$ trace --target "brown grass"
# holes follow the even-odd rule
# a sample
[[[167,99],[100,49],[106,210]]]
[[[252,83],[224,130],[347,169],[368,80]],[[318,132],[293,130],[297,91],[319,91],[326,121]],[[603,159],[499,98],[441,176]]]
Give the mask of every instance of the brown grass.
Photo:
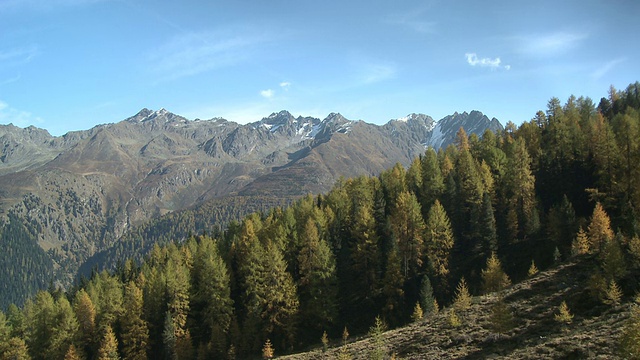
[[[593,299],[589,293],[587,284],[593,263],[589,260],[562,264],[515,285],[498,294],[491,294],[474,298],[470,309],[460,312],[462,326],[455,328],[449,325],[447,318],[448,308],[427,318],[422,322],[386,332],[384,336],[387,358],[396,353],[396,359],[575,359],[596,358],[605,359],[616,358],[617,340],[623,325],[629,315],[629,298],[624,298],[621,305],[611,307]],[[514,329],[502,335],[491,333],[489,324],[492,306],[501,295],[513,312],[516,324]],[[346,345],[353,359],[367,359],[373,347],[371,340],[366,338]],[[282,359],[336,359],[341,347],[334,347],[323,353],[320,349],[304,353],[286,356]],[[574,317],[571,324],[562,324],[553,319],[562,300],[566,301]]]

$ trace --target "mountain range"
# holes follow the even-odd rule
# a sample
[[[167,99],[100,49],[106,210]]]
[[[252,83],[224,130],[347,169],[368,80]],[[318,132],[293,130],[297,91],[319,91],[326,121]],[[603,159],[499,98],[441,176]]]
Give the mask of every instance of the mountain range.
[[[37,244],[41,273],[31,271],[35,278],[53,277],[57,285],[66,286],[71,283],[80,267],[97,254],[109,250],[129,232],[155,219],[184,210],[220,203],[221,199],[239,199],[254,206],[242,207],[246,212],[275,205],[309,193],[319,193],[329,190],[340,177],[375,175],[399,162],[406,166],[429,147],[443,148],[452,143],[459,128],[480,135],[486,130],[497,131],[503,128],[497,118],[490,119],[479,111],[456,113],[437,121],[424,114],[412,114],[381,125],[349,120],[334,112],[323,119],[295,116],[286,111],[275,113],[256,122],[243,125],[220,118],[205,120],[190,120],[163,109],[155,111],[143,109],[135,115],[117,123],[96,126],[88,130],[70,132],[60,137],[52,136],[45,130],[34,127],[21,128],[11,125],[0,125],[0,214],[5,234],[19,232],[17,238]],[[0,274],[11,283],[20,282],[19,277],[34,264],[33,246],[20,250],[9,242],[8,234],[0,239]],[[27,294],[50,280],[37,279],[40,283],[33,284],[9,299],[19,303]],[[238,216],[244,215],[240,210],[232,213]]]

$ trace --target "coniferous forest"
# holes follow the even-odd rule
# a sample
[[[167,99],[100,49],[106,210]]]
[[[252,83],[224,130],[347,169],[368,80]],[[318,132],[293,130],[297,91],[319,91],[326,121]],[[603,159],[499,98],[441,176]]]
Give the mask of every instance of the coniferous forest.
[[[339,339],[346,329],[353,335],[364,334],[380,319],[390,328],[410,323],[412,315],[428,313],[458,301],[463,293],[478,294],[499,290],[553,264],[581,256],[596,258],[599,266],[593,273],[594,294],[609,292],[614,285],[622,294],[633,294],[640,289],[636,276],[640,263],[640,82],[620,91],[613,88],[597,105],[589,98],[571,96],[564,104],[555,97],[532,120],[519,126],[509,122],[502,133],[485,132],[481,138],[459,130],[455,144],[437,152],[429,148],[406,169],[399,164],[376,177],[343,178],[326,194],[304,197],[288,207],[253,214],[221,231],[214,231],[164,246],[154,246],[141,264],[129,260],[113,272],[95,272],[71,289],[42,291],[19,308],[13,305],[0,314],[0,358],[67,359],[159,359],[254,358],[263,354],[266,340],[280,354],[319,345],[322,337]]]

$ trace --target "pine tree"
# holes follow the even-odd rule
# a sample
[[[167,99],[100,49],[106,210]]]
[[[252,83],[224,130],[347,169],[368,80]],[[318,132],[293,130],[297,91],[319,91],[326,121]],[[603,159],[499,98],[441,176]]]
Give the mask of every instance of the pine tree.
[[[454,245],[454,237],[450,221],[443,207],[437,199],[429,211],[426,224],[426,241],[427,255],[431,268],[433,269],[434,275],[442,279],[448,275],[449,271],[449,258]]]
[[[385,300],[385,304],[383,308],[383,313],[386,319],[393,325],[401,323],[403,315],[404,305],[404,295],[405,295],[403,287],[404,283],[404,279],[401,267],[401,260],[399,257],[395,248],[393,248],[390,253],[387,259],[387,263],[385,275],[383,281],[382,295]]]
[[[501,297],[492,307],[490,316],[489,320],[490,322],[490,327],[491,331],[499,334],[503,334],[508,332],[515,327],[514,317],[512,311]]]
[[[571,323],[574,316],[570,312],[568,307],[565,301],[561,301],[563,302],[559,305],[558,313],[554,315],[555,320],[561,323],[565,324],[569,324]]]
[[[432,148],[428,148],[421,160],[422,187],[419,198],[423,213],[423,217],[427,219],[427,214],[426,212],[436,200],[440,198],[444,192],[444,179],[438,161],[436,151]]]
[[[68,348],[64,356],[64,360],[80,360],[82,359],[78,352],[76,348],[72,343]]]
[[[623,358],[636,359],[640,358],[640,306],[637,304],[633,304],[631,310],[631,314],[622,331],[622,334],[619,339],[621,355]]]
[[[80,343],[82,344],[82,348],[88,355],[92,354],[92,349],[95,345],[95,332],[96,328],[95,323],[96,312],[92,300],[83,288],[76,293],[74,301],[74,310],[78,320]]]
[[[509,153],[509,162],[506,171],[504,188],[508,209],[514,213],[517,220],[518,227],[517,232],[518,237],[522,237],[532,234],[538,229],[539,225],[537,221],[537,212],[535,198],[535,178],[531,171],[531,160],[525,146],[524,140],[520,138],[515,140],[511,145]]]
[[[26,341],[31,357],[35,359],[44,359],[47,353],[51,348],[51,329],[55,328],[56,316],[54,299],[49,292],[41,291],[37,293],[33,302],[29,301],[26,303],[24,308],[26,328]]]
[[[416,302],[411,318],[413,322],[418,322],[422,320],[424,316],[424,315],[421,305],[420,307],[420,302]]]
[[[79,326],[78,321],[69,302],[65,296],[61,295],[56,301],[55,318],[54,326],[51,330],[51,342],[50,347],[47,351],[48,355],[54,358],[63,358],[69,347],[77,339]]]
[[[590,251],[589,244],[589,240],[586,232],[581,228],[580,228],[575,238],[572,243],[571,248],[571,253],[573,256],[577,256],[589,253]]]
[[[373,348],[369,354],[369,359],[380,360],[384,359],[386,351],[385,347],[384,334],[385,329],[386,331],[386,326],[380,317],[376,317],[373,324],[369,330],[369,335],[371,338]]]
[[[460,311],[466,310],[470,308],[472,299],[467,286],[466,281],[463,276],[460,280],[456,289],[456,292],[454,300],[454,308]]]
[[[274,350],[270,340],[268,339],[267,339],[264,344],[263,348],[262,349],[262,358],[265,359],[272,359],[274,355]]]
[[[164,358],[167,360],[174,360],[178,359],[176,348],[177,342],[176,331],[175,324],[169,311],[165,312],[164,328],[162,334],[162,342],[164,353]]]
[[[220,339],[229,330],[233,309],[233,302],[231,298],[230,277],[226,264],[220,255],[214,240],[204,235],[200,240],[196,250],[191,278],[193,285],[191,289],[192,293],[192,306],[189,315],[198,319],[201,325],[198,331],[193,333],[199,341],[207,341],[215,335]],[[219,356],[226,351],[226,345],[218,342],[217,351]]]
[[[6,350],[1,354],[3,359],[20,360],[29,360],[33,358],[29,354],[29,350],[26,343],[22,338],[16,337],[11,337],[5,345]]]
[[[491,196],[487,191],[483,195],[479,234],[480,236],[480,253],[487,256],[493,252],[496,252],[498,247],[497,240],[496,220],[495,219]]]
[[[120,358],[118,354],[118,343],[114,333],[110,326],[107,326],[98,350],[98,360],[119,360]]]
[[[125,286],[124,293],[124,302],[126,305],[124,309],[123,315],[120,320],[121,328],[122,354],[125,359],[142,360],[147,358],[147,350],[149,338],[148,328],[146,322],[142,319],[143,301],[143,293],[132,280]]]
[[[527,272],[528,277],[532,277],[536,275],[539,271],[535,264],[534,259],[533,261],[532,259],[530,268],[528,270],[528,274]]]
[[[317,228],[313,219],[309,218],[302,236],[303,241],[302,248],[298,256],[299,269],[300,275],[299,288],[301,307],[300,313],[303,320],[303,328],[308,329],[314,329],[319,331],[331,325],[337,315],[337,284],[335,260],[326,240],[319,238]]]
[[[424,275],[420,285],[419,296],[419,303],[425,314],[434,313],[438,311],[437,307],[437,303],[433,293],[433,289],[429,277],[426,275]]]
[[[627,272],[626,261],[622,248],[621,242],[623,242],[622,235],[619,235],[607,242],[604,246],[600,256],[602,259],[602,268],[607,279],[619,279],[625,276]]]
[[[594,209],[587,231],[587,236],[589,240],[589,247],[591,250],[599,253],[603,251],[606,244],[614,238],[614,234],[611,228],[609,216],[607,214],[600,203],[597,203]]]
[[[483,289],[485,293],[490,293],[503,290],[504,288],[508,287],[511,283],[510,279],[502,269],[501,263],[496,254],[492,253],[490,257],[487,260],[485,269],[483,269],[481,275],[483,283]]]
[[[390,221],[393,235],[396,240],[399,255],[402,260],[402,269],[405,279],[418,273],[423,261],[422,257],[424,242],[424,237],[425,225],[422,216],[420,206],[414,194],[405,191],[400,193],[391,212]]]
[[[605,303],[606,303],[613,306],[619,305],[620,303],[621,298],[623,294],[621,289],[620,288],[617,284],[615,280],[611,280],[607,289],[605,293]]]
[[[327,351],[328,350],[329,340],[326,330],[325,332],[324,330],[321,338],[322,348],[323,353]]]
[[[349,333],[346,326],[345,325],[342,335],[342,341],[343,343],[338,354],[338,359],[341,360],[348,360],[352,359],[352,357],[348,349],[347,348],[347,342],[349,335]]]
[[[447,320],[450,326],[455,327],[453,328],[459,327],[463,324],[461,320],[457,314],[455,308],[453,307],[451,308],[450,308],[448,313]]]

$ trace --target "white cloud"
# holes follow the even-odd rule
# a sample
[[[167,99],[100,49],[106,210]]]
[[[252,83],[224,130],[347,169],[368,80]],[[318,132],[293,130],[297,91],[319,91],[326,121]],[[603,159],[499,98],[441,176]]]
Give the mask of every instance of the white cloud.
[[[275,93],[272,89],[266,89],[268,90],[264,90],[260,91],[260,95],[265,98],[268,99],[270,99],[274,97]]]
[[[150,69],[162,80],[171,80],[194,75],[220,68],[232,66],[247,61],[253,57],[256,49],[260,46],[273,40],[270,36],[263,31],[248,29],[227,29],[222,31],[210,32],[188,33],[175,37],[157,50],[149,57]]]
[[[600,79],[602,77],[616,66],[621,63],[627,60],[626,58],[617,58],[619,59],[612,60],[608,62],[601,66],[592,73],[591,76],[596,79]]]
[[[511,66],[509,65],[502,65],[500,57],[492,58],[479,58],[476,53],[466,53],[465,55],[468,64],[472,66],[487,67],[494,69],[504,68],[506,70],[510,70]]]
[[[289,82],[284,81],[279,84],[279,86],[285,90],[288,90],[291,85],[291,83]]]
[[[22,127],[26,127],[30,125],[41,124],[45,122],[39,117],[34,116],[29,112],[13,108],[6,103],[0,100],[0,122],[5,124],[12,123],[17,126]]]
[[[587,33],[564,32],[554,32],[556,33],[530,35],[514,37],[513,39],[517,42],[517,49],[522,53],[535,56],[551,56],[568,51],[569,49],[573,48],[588,37]]]

